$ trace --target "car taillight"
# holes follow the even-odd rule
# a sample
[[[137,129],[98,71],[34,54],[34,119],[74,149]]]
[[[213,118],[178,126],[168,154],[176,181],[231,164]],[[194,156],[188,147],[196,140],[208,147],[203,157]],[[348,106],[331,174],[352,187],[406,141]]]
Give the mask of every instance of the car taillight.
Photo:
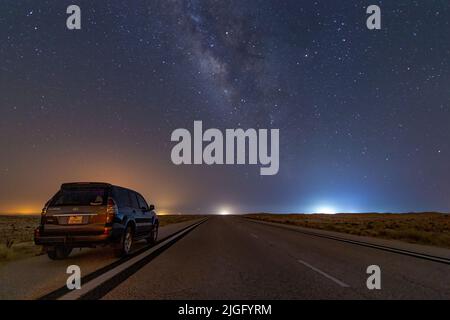
[[[41,220],[41,226],[44,222],[45,216],[47,212],[48,206],[49,205],[45,205],[41,212],[41,217],[40,222]]]
[[[108,223],[112,222],[117,212],[117,207],[113,199],[112,198],[108,198],[107,207],[107,212],[106,223]]]

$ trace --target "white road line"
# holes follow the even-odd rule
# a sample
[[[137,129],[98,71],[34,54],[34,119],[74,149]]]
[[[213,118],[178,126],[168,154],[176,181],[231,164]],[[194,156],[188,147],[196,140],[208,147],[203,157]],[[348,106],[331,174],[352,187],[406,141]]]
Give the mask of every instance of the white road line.
[[[258,236],[252,233],[250,235],[255,238],[258,239]]]
[[[74,300],[78,299],[84,295],[97,287],[115,276],[146,257],[155,251],[169,242],[179,237],[188,232],[205,220],[203,220],[198,223],[196,223],[185,230],[177,234],[172,236],[166,240],[162,242],[148,250],[110,270],[86,283],[82,285],[81,289],[71,291],[57,299],[59,300]]]
[[[350,287],[349,285],[337,279],[330,275],[315,267],[304,261],[300,260],[298,260],[298,262],[315,271],[320,274],[336,283],[342,287]]]

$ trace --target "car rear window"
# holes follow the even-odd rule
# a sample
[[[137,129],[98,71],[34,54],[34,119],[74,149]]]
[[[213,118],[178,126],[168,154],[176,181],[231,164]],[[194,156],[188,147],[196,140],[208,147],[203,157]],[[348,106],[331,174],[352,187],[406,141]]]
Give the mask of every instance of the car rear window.
[[[55,197],[51,200],[50,206],[85,206],[106,205],[107,199],[107,188],[92,188],[78,187],[76,188],[61,189]]]

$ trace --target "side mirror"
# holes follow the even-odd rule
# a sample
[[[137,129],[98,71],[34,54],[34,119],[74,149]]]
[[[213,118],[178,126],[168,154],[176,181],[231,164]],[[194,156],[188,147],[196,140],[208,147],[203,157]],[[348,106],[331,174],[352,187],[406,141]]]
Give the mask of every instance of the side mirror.
[[[149,207],[149,211],[151,211],[155,210],[155,207],[152,203]]]

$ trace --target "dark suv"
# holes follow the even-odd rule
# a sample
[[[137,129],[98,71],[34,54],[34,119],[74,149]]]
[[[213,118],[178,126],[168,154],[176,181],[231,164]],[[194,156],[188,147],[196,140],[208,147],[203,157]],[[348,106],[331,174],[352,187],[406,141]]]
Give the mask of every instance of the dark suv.
[[[62,184],[61,189],[46,204],[42,212],[40,225],[35,231],[35,244],[44,246],[50,259],[64,259],[69,255],[73,248],[80,247],[94,247],[101,244],[109,244],[113,245],[118,256],[128,255],[134,240],[146,239],[150,243],[156,242],[159,224],[154,205],[148,205],[144,198],[138,193],[132,190],[106,183],[68,183]]]

